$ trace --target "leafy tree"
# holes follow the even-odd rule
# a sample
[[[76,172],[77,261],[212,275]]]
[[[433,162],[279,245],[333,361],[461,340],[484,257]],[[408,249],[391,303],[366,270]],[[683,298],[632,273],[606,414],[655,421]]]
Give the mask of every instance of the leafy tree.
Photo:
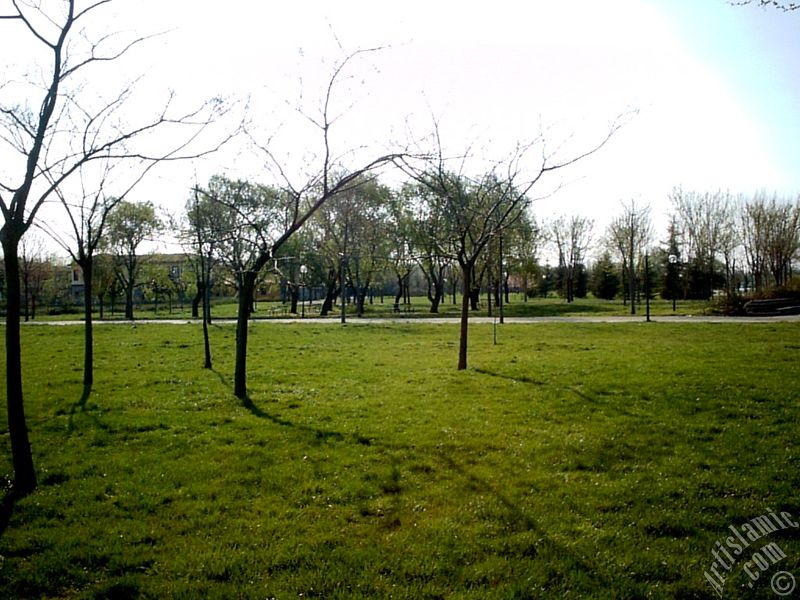
[[[117,204],[108,216],[108,231],[107,246],[114,258],[115,275],[125,293],[125,319],[134,320],[133,296],[144,258],[138,254],[141,244],[147,240],[152,240],[162,228],[162,224],[156,213],[155,208],[151,202],[137,203],[122,201]]]
[[[389,207],[390,246],[388,250],[389,267],[397,287],[394,303],[394,310],[399,312],[401,300],[410,298],[410,287],[411,275],[418,260],[417,255],[423,253],[416,248],[420,241],[420,235],[424,232],[418,226],[418,217],[414,211],[420,207],[416,204],[416,194],[422,190],[406,183],[398,193],[393,195]]]
[[[328,289],[334,292],[336,287],[335,281],[339,281],[340,295],[344,301],[348,281],[352,290],[358,315],[363,315],[366,296],[371,286],[380,276],[387,264],[390,243],[389,217],[392,201],[392,193],[390,189],[380,184],[371,177],[353,181],[353,185],[328,201],[317,212],[314,221],[324,241],[320,246],[320,251],[324,254],[330,279]],[[325,308],[325,312],[330,309],[330,305]],[[340,282],[344,275],[344,283]]]
[[[446,235],[449,229],[448,219],[449,215],[445,212],[443,203],[426,187],[419,184],[406,184],[402,193],[406,201],[409,214],[406,223],[412,241],[408,245],[412,250],[415,262],[419,267],[426,282],[426,295],[430,303],[430,313],[438,313],[440,303],[444,299],[445,291],[444,286],[445,274],[452,262],[452,257],[448,251],[448,242]],[[408,279],[407,271],[403,278]]]
[[[547,241],[547,233],[546,228],[540,227],[532,216],[526,211],[510,229],[505,238],[506,255],[505,260],[509,274],[514,274],[519,279],[524,299],[527,301],[528,291],[532,288],[536,290],[539,252]]]

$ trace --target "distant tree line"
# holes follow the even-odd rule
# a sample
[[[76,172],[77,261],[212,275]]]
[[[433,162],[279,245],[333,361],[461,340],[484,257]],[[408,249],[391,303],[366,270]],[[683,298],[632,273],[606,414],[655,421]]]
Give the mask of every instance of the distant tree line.
[[[666,299],[708,299],[721,294],[727,297],[787,293],[800,252],[800,201],[761,192],[745,197],[721,192],[701,193],[676,188],[671,194],[672,212],[661,242],[655,238],[649,206],[635,202],[623,203],[603,234],[593,236],[594,222],[582,216],[563,216],[541,222],[524,209],[501,231],[488,237],[485,250],[469,265],[467,294],[470,310],[490,310],[516,291],[524,298],[555,295],[569,302],[591,294],[599,299],[620,299],[635,312],[644,288],[644,255],[650,253],[650,292]],[[412,182],[393,189],[365,176],[321,207],[260,273],[247,301],[247,316],[252,315],[258,295],[286,301],[289,313],[297,314],[302,292],[315,288],[321,316],[333,314],[343,301],[361,316],[374,295],[387,296],[399,313],[413,296],[426,296],[432,314],[463,290],[464,277],[452,239],[454,214],[443,208],[421,184]],[[279,189],[215,176],[204,191],[193,193],[181,222],[171,228],[150,203],[117,202],[111,212],[92,270],[94,310],[122,306],[126,318],[133,318],[134,300],[156,305],[189,302],[198,318],[204,294],[233,297],[240,288],[244,245],[242,214],[252,215],[281,198]],[[72,269],[45,251],[44,239],[30,234],[21,246],[20,279],[24,319],[33,319],[41,305],[62,310],[83,297],[71,295]],[[141,244],[177,232],[184,244],[185,256],[169,258],[140,252]],[[0,294],[6,279],[0,274]]]

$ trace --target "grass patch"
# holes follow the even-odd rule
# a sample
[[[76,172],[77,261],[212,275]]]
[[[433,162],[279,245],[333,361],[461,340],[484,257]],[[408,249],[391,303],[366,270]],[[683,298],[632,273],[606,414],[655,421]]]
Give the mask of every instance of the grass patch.
[[[593,316],[597,317],[630,316],[630,306],[623,304],[622,300],[604,300],[591,297],[575,299],[571,304],[556,296],[530,298],[526,300],[521,293],[512,293],[509,302],[504,305],[504,315],[512,317],[560,317]],[[454,304],[450,295],[440,304],[438,314],[429,313],[430,303],[425,296],[413,296],[409,305],[400,305],[400,312],[393,312],[394,296],[374,296],[372,303],[366,302],[364,317],[399,318],[459,317],[461,301],[460,294]],[[679,300],[673,312],[671,301],[655,298],[651,302],[651,315],[656,316],[680,316],[713,314],[712,305],[707,301]],[[192,319],[190,306],[185,303],[183,307],[176,305],[170,310],[165,306],[137,305],[134,312],[137,319]],[[257,302],[253,319],[295,318],[303,311],[299,303],[295,316],[289,313],[290,304],[276,301]],[[212,301],[212,316],[216,319],[235,319],[237,315],[237,303],[232,299]],[[70,314],[48,314],[44,310],[37,315],[36,321],[78,320],[83,317],[76,311]],[[318,317],[322,300],[306,303],[305,318],[313,319]],[[487,298],[482,295],[478,311],[471,311],[471,316],[489,316]],[[103,320],[124,320],[124,312],[117,308],[115,314],[106,309]],[[335,318],[341,314],[339,306],[335,306],[327,316]],[[346,313],[350,317],[356,317],[355,305],[349,304]],[[637,308],[637,315],[644,316],[646,306],[642,302]],[[498,314],[497,307],[493,306],[494,315]],[[96,311],[95,319],[99,320],[99,315]]]
[[[728,528],[774,509],[800,517],[796,429],[800,410],[798,324],[626,324],[503,325],[494,347],[490,325],[471,326],[471,370],[456,372],[457,327],[452,325],[328,326],[251,326],[250,398],[244,404],[231,396],[233,326],[212,327],[215,371],[203,371],[200,327],[141,325],[97,328],[97,384],[82,404],[80,327],[24,328],[26,403],[40,488],[16,504],[0,543],[0,597],[352,598],[708,597],[712,591],[702,574],[712,563],[711,551]],[[773,597],[768,585],[773,571],[800,572],[800,530],[788,529],[772,535],[788,557],[748,589],[741,558],[724,587],[727,597]],[[5,415],[0,418],[0,475],[12,477]]]

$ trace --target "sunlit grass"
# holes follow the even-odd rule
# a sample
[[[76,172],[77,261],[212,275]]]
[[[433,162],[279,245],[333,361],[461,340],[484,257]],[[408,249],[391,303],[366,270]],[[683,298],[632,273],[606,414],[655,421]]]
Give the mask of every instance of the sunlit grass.
[[[250,401],[243,403],[231,396],[233,326],[212,327],[215,370],[203,371],[199,326],[124,325],[97,328],[97,381],[91,396],[82,403],[80,327],[24,328],[26,404],[41,488],[17,504],[0,544],[0,597],[64,597],[363,598],[683,597],[708,597],[712,591],[702,575],[713,559],[710,552],[728,527],[775,509],[800,515],[796,426],[800,410],[798,324],[620,324],[504,325],[494,346],[490,326],[472,326],[469,371],[455,371],[457,328],[449,325],[273,326],[253,324],[250,342]],[[794,529],[775,537],[788,556],[780,569],[799,572],[800,537]],[[727,597],[753,597],[740,568],[725,585]],[[7,433],[3,431],[0,472],[12,477]],[[756,586],[756,595],[772,597],[767,576]]]
[[[564,317],[587,316],[606,317],[631,315],[630,306],[619,300],[603,300],[591,297],[576,299],[571,303],[555,295],[525,299],[521,293],[512,293],[503,307],[504,316],[513,317]],[[412,296],[409,304],[400,304],[398,312],[394,310],[394,296],[376,295],[366,301],[364,317],[426,318],[431,317],[458,317],[461,309],[461,297],[457,297],[454,303],[451,294],[440,304],[437,313],[430,313],[430,303],[425,296]],[[303,314],[310,320],[319,317],[322,300],[316,299],[297,304],[297,313],[291,314],[289,302],[263,301],[255,303],[254,319],[275,319],[297,317]],[[709,302],[693,300],[677,300],[674,312],[672,302],[655,297],[651,302],[651,314],[655,316],[677,315],[681,316],[710,314],[712,310]],[[175,300],[171,307],[166,303],[136,305],[134,315],[137,319],[191,319],[191,303],[187,300],[181,305]],[[237,315],[237,304],[235,298],[217,298],[212,301],[212,317],[219,319],[234,319]],[[81,307],[75,305],[71,312],[39,310],[36,321],[69,320],[78,320],[82,318]],[[481,297],[478,309],[470,312],[471,316],[480,317],[490,316],[488,299],[484,293]],[[102,320],[124,320],[124,305],[118,305],[113,313],[107,306]],[[356,316],[356,307],[350,302],[346,308],[346,315],[351,318]],[[338,317],[342,312],[339,304],[329,312],[328,317]],[[636,315],[645,315],[645,305],[642,301],[637,307]],[[491,314],[497,316],[500,310],[493,303]],[[95,310],[94,318],[99,320],[99,311]]]

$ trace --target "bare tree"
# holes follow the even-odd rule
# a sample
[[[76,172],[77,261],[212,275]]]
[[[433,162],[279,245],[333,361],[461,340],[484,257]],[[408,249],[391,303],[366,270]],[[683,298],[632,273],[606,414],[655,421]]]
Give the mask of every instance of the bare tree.
[[[16,490],[23,495],[36,487],[36,481],[24,413],[19,322],[19,242],[38,216],[46,200],[65,185],[72,176],[86,165],[97,160],[161,160],[173,153],[153,152],[145,148],[146,142],[162,144],[153,132],[186,124],[194,126],[211,121],[221,105],[215,101],[178,115],[171,96],[153,118],[126,125],[121,109],[132,96],[135,86],[131,85],[110,100],[81,91],[103,76],[95,70],[102,65],[114,63],[147,38],[139,37],[121,45],[113,46],[118,38],[105,34],[96,41],[81,26],[113,0],[97,0],[81,3],[77,0],[63,0],[54,4],[12,1],[9,14],[0,14],[2,23],[19,29],[50,57],[48,67],[37,65],[31,71],[41,71],[43,81],[31,81],[27,90],[33,90],[27,101],[6,103],[0,98],[0,143],[19,157],[19,162],[7,162],[7,169],[19,169],[15,174],[4,172],[0,187],[0,210],[4,218],[0,236],[8,276],[9,290],[6,323],[7,398]],[[196,132],[178,146],[185,147],[196,139]]]
[[[777,0],[739,0],[730,3],[735,6],[754,5],[764,8],[775,8],[786,12],[800,9],[800,3],[794,2],[781,2]]]
[[[39,236],[30,234],[21,240],[20,247],[20,271],[22,290],[24,314],[24,320],[35,319],[37,301],[45,280],[51,271],[51,264],[46,260],[44,240]]]
[[[194,270],[198,294],[202,308],[202,320],[204,344],[204,368],[209,369],[213,367],[208,328],[211,320],[210,303],[210,296],[212,285],[212,273],[218,258],[218,245],[224,236],[225,214],[219,210],[219,206],[211,202],[195,191],[186,206],[185,217],[181,232],[182,243],[186,249],[188,260]]]
[[[559,267],[562,271],[567,302],[572,302],[574,298],[575,278],[585,259],[586,253],[591,242],[592,228],[594,224],[593,220],[577,215],[569,218],[560,217],[551,224],[551,238],[557,250],[559,259]]]
[[[439,132],[438,124],[434,123],[434,150],[417,162],[405,156],[397,162],[406,174],[431,192],[436,202],[441,202],[448,217],[447,247],[452,257],[459,265],[463,284],[458,367],[459,371],[467,368],[467,347],[471,288],[476,265],[490,242],[516,222],[530,204],[529,193],[545,174],[572,165],[603,147],[620,125],[616,121],[610,128],[608,134],[594,147],[572,158],[561,160],[546,152],[541,139],[517,147],[506,160],[491,162],[483,173],[473,177],[466,173],[467,157],[461,156],[458,160],[458,171],[450,167],[455,161],[445,156]],[[535,159],[530,156],[535,148],[541,150],[541,155]]]
[[[300,184],[293,183],[285,167],[270,148],[253,140],[255,146],[263,152],[268,168],[281,179],[280,194],[267,203],[267,215],[257,211],[258,219],[242,219],[242,230],[252,242],[247,260],[241,263],[239,277],[239,302],[237,314],[236,359],[234,378],[234,394],[241,399],[247,398],[246,378],[249,303],[259,274],[264,267],[274,263],[283,245],[328,201],[359,186],[369,174],[401,157],[398,153],[379,154],[355,166],[345,165],[344,160],[351,154],[338,155],[333,151],[331,131],[340,114],[335,112],[333,101],[337,87],[347,76],[346,70],[355,59],[376,49],[365,49],[347,54],[334,68],[326,88],[318,115],[303,115],[317,130],[321,137],[322,155],[317,164],[318,168],[309,175],[304,176]],[[212,200],[224,201],[208,190],[204,190]],[[274,200],[278,201],[278,205],[270,206]],[[235,206],[229,204],[230,209],[237,210]]]
[[[732,221],[731,212],[734,208],[730,194],[720,191],[702,194],[677,188],[669,194],[674,206],[678,225],[682,235],[684,252],[688,260],[693,260],[703,274],[703,286],[702,295],[709,299],[713,293],[715,274],[715,259],[722,250],[724,244],[728,244],[729,231]]]
[[[739,227],[746,260],[749,270],[753,274],[756,292],[764,290],[770,281],[775,287],[786,284],[790,274],[792,261],[796,258],[800,249],[800,203],[781,199],[774,195],[768,198],[762,191],[742,204]]]
[[[610,244],[619,255],[623,266],[623,271],[627,273],[627,296],[630,301],[630,309],[632,315],[636,313],[636,298],[638,287],[638,281],[637,272],[646,246],[652,239],[652,229],[649,205],[639,206],[634,199],[628,204],[623,204],[622,214],[616,217],[609,226],[608,233]]]

